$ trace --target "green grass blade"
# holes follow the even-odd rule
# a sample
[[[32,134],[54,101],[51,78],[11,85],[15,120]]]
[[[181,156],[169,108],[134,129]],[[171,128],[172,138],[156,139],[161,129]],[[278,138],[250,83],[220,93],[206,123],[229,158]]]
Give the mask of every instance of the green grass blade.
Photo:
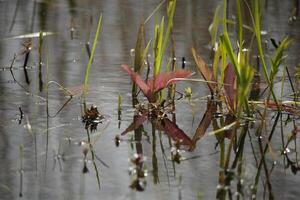
[[[240,71],[238,65],[238,60],[236,55],[231,44],[231,41],[230,40],[227,32],[224,33],[224,34],[220,36],[220,38],[223,45],[224,43],[224,47],[228,56],[230,60],[233,65],[235,72],[239,80]]]
[[[263,51],[261,39],[261,22],[260,5],[260,1],[258,0],[252,0],[252,19],[254,28],[254,32],[256,39],[257,43],[257,47],[260,59],[262,63],[264,76],[266,80],[269,85],[270,91],[274,101],[278,107],[278,101],[273,89],[273,84],[270,78],[268,71],[264,53]]]
[[[97,46],[98,38],[99,38],[102,25],[102,13],[99,18],[96,33],[94,39],[93,45],[90,58],[87,66],[86,71],[84,82],[83,91],[82,97],[84,101],[85,101],[88,90],[88,84],[90,72],[93,61],[94,56],[96,47]]]
[[[217,40],[218,30],[220,18],[220,7],[221,9],[220,5],[216,8],[214,16],[213,21],[209,27],[209,32],[211,36],[211,45],[215,45],[215,44]]]
[[[170,0],[168,6],[167,10],[168,16],[168,21],[167,28],[163,43],[162,48],[162,55],[164,55],[169,39],[170,35],[173,25],[173,21],[176,5],[176,0]]]
[[[239,52],[243,51],[242,50],[243,42],[243,20],[241,10],[241,4],[240,0],[236,0],[237,17],[238,29],[238,36]]]
[[[160,8],[163,4],[163,2],[164,4],[166,0],[162,0],[158,5],[147,18],[144,22],[145,25],[151,18]]]
[[[155,38],[154,53],[155,57],[154,72],[154,77],[157,76],[160,72],[161,65],[162,59],[162,45],[163,41],[164,25],[164,16],[161,21],[160,25],[156,25],[155,30]]]
[[[144,23],[141,23],[139,29],[136,44],[135,49],[134,66],[134,71],[138,73],[141,73],[142,69],[143,62],[143,58],[144,40],[145,31],[144,27]]]

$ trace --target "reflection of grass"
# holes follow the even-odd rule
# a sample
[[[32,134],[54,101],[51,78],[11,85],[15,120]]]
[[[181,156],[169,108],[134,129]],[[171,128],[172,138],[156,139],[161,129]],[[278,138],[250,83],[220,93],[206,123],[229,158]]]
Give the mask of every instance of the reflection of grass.
[[[43,88],[42,72],[42,57],[43,41],[43,33],[44,32],[40,31],[39,36],[39,45],[38,49],[39,57],[39,89],[41,93]]]
[[[98,168],[95,161],[96,161],[96,156],[93,145],[91,141],[91,139],[89,129],[86,129],[88,138],[89,149],[91,153],[92,158],[92,162],[95,170],[97,181],[98,186],[99,190],[101,188],[100,183],[100,176]]]
[[[23,145],[21,145],[19,146],[20,162],[19,172],[20,174],[20,186],[19,193],[19,197],[22,197],[23,195],[23,165],[24,153],[24,149]]]

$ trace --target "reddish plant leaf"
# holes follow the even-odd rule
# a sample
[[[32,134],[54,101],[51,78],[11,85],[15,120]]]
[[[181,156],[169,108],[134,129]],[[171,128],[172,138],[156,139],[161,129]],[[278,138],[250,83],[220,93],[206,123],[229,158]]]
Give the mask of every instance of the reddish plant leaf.
[[[227,113],[225,120],[225,124],[226,126],[236,121],[237,120],[235,116],[230,113],[228,115]],[[233,134],[234,134],[235,129],[228,129],[230,130],[225,130],[224,133],[226,138],[231,139]]]
[[[126,128],[127,129],[120,134],[123,135],[127,134],[127,133],[137,129],[138,128],[148,119],[148,113],[145,113],[141,115],[136,115],[135,114],[133,123],[132,123]]]
[[[281,109],[288,113],[293,114],[295,114],[299,112],[299,108],[296,107],[292,105],[285,104],[281,104],[278,106],[281,106]],[[269,108],[273,110],[277,110],[277,106],[275,102],[271,100],[270,100],[268,101],[267,101],[265,105]]]
[[[148,102],[153,102],[155,101],[155,97],[153,93],[151,92],[150,88],[143,80],[140,76],[140,75],[135,72],[127,65],[121,65],[122,69],[129,74],[133,82],[140,88],[143,93],[147,98],[150,101]]]
[[[154,81],[153,77],[148,80],[147,84],[150,89],[153,93],[155,93],[161,90],[178,81],[176,78],[186,78],[192,75],[192,72],[185,70],[177,70],[179,71],[175,71],[166,73],[162,73],[157,76],[153,85],[153,81]]]
[[[175,123],[171,121],[167,118],[163,118],[165,119],[162,119],[161,125],[163,129],[174,141],[178,141],[180,145],[186,145],[190,147],[192,146],[192,141]]]
[[[217,110],[217,105],[212,101],[208,101],[207,104],[207,108],[205,113],[202,118],[201,122],[199,124],[198,128],[197,128],[195,133],[192,139],[193,143],[193,147],[195,147],[197,141],[201,139],[204,136],[207,129],[209,127],[214,115],[214,114]]]
[[[198,71],[199,71],[205,80],[208,81],[207,84],[209,88],[211,93],[213,93],[216,86],[216,84],[210,82],[215,82],[215,80],[214,76],[212,72],[207,65],[201,56],[197,54],[196,50],[193,47],[192,49],[192,53],[197,66]]]
[[[226,68],[224,74],[224,88],[227,100],[229,105],[233,112],[235,109],[237,94],[236,94],[237,92],[235,87],[236,75],[233,68],[232,64],[229,63]]]
[[[132,80],[142,91],[149,101],[150,102],[155,102],[155,93],[167,87],[171,84],[177,82],[176,78],[186,78],[192,75],[192,72],[185,70],[180,70],[172,72],[164,73],[159,74],[156,78],[154,84],[153,81],[154,81],[153,77],[148,80],[147,84],[143,81],[139,74],[138,74],[131,69],[128,65],[122,65],[122,69],[127,72],[130,76]]]

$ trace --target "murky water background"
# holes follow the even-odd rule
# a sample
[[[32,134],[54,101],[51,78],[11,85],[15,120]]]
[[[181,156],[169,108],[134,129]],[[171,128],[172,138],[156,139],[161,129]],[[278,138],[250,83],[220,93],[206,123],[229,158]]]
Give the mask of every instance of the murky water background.
[[[88,105],[94,104],[107,118],[94,134],[93,138],[100,136],[94,145],[96,154],[110,167],[108,168],[97,161],[100,173],[101,189],[99,191],[92,163],[88,162],[89,173],[82,175],[83,159],[81,141],[86,140],[86,133],[81,120],[81,109],[80,99],[75,97],[69,103],[55,118],[50,118],[47,130],[46,109],[45,102],[35,96],[29,95],[18,85],[14,82],[9,70],[0,71],[0,199],[18,199],[20,190],[20,154],[19,147],[23,144],[23,199],[174,199],[214,199],[218,182],[219,158],[215,148],[216,137],[206,135],[198,144],[194,152],[182,154],[187,158],[197,156],[199,158],[184,161],[174,169],[171,161],[163,156],[158,137],[156,143],[156,153],[158,165],[159,183],[153,184],[153,149],[150,123],[144,127],[150,138],[150,144],[144,136],[142,144],[144,154],[147,158],[145,165],[148,169],[146,192],[136,192],[129,188],[131,181],[128,171],[130,165],[129,159],[134,153],[128,142],[122,142],[118,148],[114,145],[114,137],[122,132],[132,121],[131,87],[129,78],[120,68],[120,64],[131,63],[130,50],[134,48],[137,30],[142,18],[146,18],[160,2],[155,0],[140,1],[136,0],[89,0],[85,1],[75,0],[62,1],[48,0],[1,0],[0,5],[0,68],[9,67],[14,54],[22,52],[24,39],[7,39],[14,36],[41,31],[55,32],[54,34],[44,37],[44,47],[43,51],[44,71],[47,57],[49,69],[49,80],[56,81],[66,87],[76,87],[82,85],[88,58],[85,46],[86,41],[92,41],[96,24],[99,14],[103,12],[103,27],[95,56],[90,79],[90,92],[88,96]],[[214,11],[220,1],[188,0],[178,0],[174,23],[175,51],[177,58],[186,57],[188,69],[196,71],[189,48],[194,47],[208,60],[210,52],[208,46],[210,39],[208,28],[213,17]],[[294,72],[296,64],[300,62],[298,50],[300,42],[300,27],[299,20],[289,25],[288,20],[293,1],[269,1],[268,9],[264,10],[263,21],[265,29],[273,38],[278,39],[288,34],[294,38],[289,57],[290,70]],[[178,85],[178,89],[182,91],[185,86],[191,86],[193,90],[194,106],[190,105],[186,99],[177,102],[177,124],[191,137],[194,133],[206,107],[206,102],[198,99],[208,94],[206,85],[183,83]],[[276,156],[277,164],[271,177],[273,189],[276,199],[297,199],[300,195],[299,189],[300,177],[283,168],[281,157]],[[25,56],[19,56],[14,66],[20,70],[14,70],[15,77],[33,94],[45,96],[44,92],[40,93],[38,89],[38,38],[34,38],[32,51],[28,63],[30,67],[28,71],[31,82],[29,87],[26,85],[22,68]],[[50,114],[54,114],[68,99],[55,86],[51,86],[49,100]],[[252,185],[256,169],[250,146],[245,146],[245,182]],[[147,25],[146,31],[149,39],[153,34],[154,23],[159,21],[165,12],[161,10]],[[117,111],[118,94],[123,96],[121,128],[118,128]],[[19,107],[21,107],[33,130],[33,135],[28,132],[25,118],[18,124]],[[274,152],[279,151],[280,135],[274,137]],[[166,151],[170,152],[167,138],[163,135],[162,139]],[[291,131],[286,127],[287,134]],[[287,93],[292,90],[287,87]]]

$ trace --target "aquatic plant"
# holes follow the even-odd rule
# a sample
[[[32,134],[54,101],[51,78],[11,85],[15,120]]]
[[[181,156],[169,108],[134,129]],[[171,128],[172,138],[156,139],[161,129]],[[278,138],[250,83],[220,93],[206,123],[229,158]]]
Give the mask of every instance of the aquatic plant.
[[[153,77],[148,80],[147,83],[142,79],[140,75],[135,72],[127,65],[122,65],[122,69],[126,72],[128,73],[132,80],[141,90],[150,103],[156,103],[157,101],[157,95],[161,90],[166,88],[170,85],[178,81],[176,78],[186,78],[192,75],[192,72],[185,70],[180,70],[176,71],[157,74],[156,77]]]
[[[289,37],[285,37],[277,44],[274,39],[271,41],[275,48],[273,55],[267,57],[262,47],[261,30],[261,19],[260,2],[256,0],[251,1],[251,8],[246,2],[236,1],[236,21],[227,20],[227,14],[228,10],[227,5],[228,1],[224,0],[222,6],[218,6],[215,13],[214,19],[210,28],[211,38],[211,43],[213,47],[212,68],[209,67],[201,56],[192,47],[192,53],[198,70],[204,79],[211,94],[211,99],[207,104],[207,109],[192,139],[194,147],[197,141],[201,139],[212,122],[213,130],[210,134],[215,135],[220,149],[220,157],[219,164],[220,168],[219,177],[219,186],[217,192],[217,199],[232,199],[231,189],[227,190],[230,186],[232,181],[238,177],[237,186],[237,191],[240,197],[244,197],[243,189],[245,189],[241,182],[242,176],[245,138],[250,131],[249,128],[252,121],[256,119],[257,114],[261,120],[261,124],[256,131],[256,135],[266,135],[263,131],[267,114],[267,109],[278,112],[271,131],[266,139],[265,147],[261,139],[259,142],[261,157],[260,159],[256,158],[258,167],[251,195],[256,198],[259,180],[261,176],[261,171],[265,170],[266,182],[269,198],[274,199],[270,179],[271,172],[274,166],[269,170],[265,160],[265,156],[268,150],[272,151],[270,143],[280,116],[282,117],[282,112],[292,115],[298,112],[296,99],[294,95],[294,101],[283,101],[282,96],[280,101],[273,90],[278,73],[286,58],[286,52],[292,41]],[[251,41],[250,46],[246,47],[244,33],[245,29],[253,34],[256,44],[258,55],[256,60],[261,61],[263,74],[265,78],[268,92],[264,100],[249,101],[249,97],[250,89],[254,86],[253,81],[254,73],[259,74],[259,66],[255,66],[251,61],[251,53],[255,50]],[[246,6],[249,10],[249,14],[253,23],[253,27],[249,27],[243,24],[242,6]],[[231,24],[236,24],[235,29],[237,33],[235,37],[230,38],[227,27]],[[260,104],[264,109],[262,114],[255,106]],[[294,164],[290,163],[294,171],[298,171]],[[284,84],[285,76],[282,76],[282,85]],[[237,40],[237,46],[234,45],[234,40]],[[231,139],[226,143],[225,138]],[[228,109],[224,109],[224,104]],[[220,116],[215,118],[215,114]],[[222,29],[218,29],[221,25]]]
[[[97,130],[97,127],[99,123],[102,123],[102,121],[104,118],[104,116],[100,114],[97,108],[97,107],[92,105],[90,108],[91,109],[86,109],[84,115],[82,117],[82,121],[85,125],[85,129],[90,129],[91,132]]]
[[[167,13],[168,19],[167,28],[165,34],[164,33],[164,16],[162,19],[160,25],[156,25],[155,28],[155,34],[153,50],[154,52],[154,60],[155,58],[154,65],[154,70],[153,75],[154,79],[159,74],[161,69],[162,59],[163,59],[170,36],[172,27],[173,27],[173,21],[176,5],[176,0],[169,0],[168,2],[167,9]]]
[[[164,31],[165,27],[165,19],[163,16],[160,24],[155,25],[154,32],[153,52],[154,56],[153,77],[155,78],[160,73],[167,46],[170,39],[171,32],[173,25],[173,21],[176,5],[176,0],[169,0],[167,6],[167,14],[168,18],[167,27],[166,31]],[[147,75],[146,79],[147,81],[150,70],[150,65],[148,59],[147,54],[150,48],[151,40],[146,44],[145,31],[145,25],[151,18],[154,14],[154,13],[167,1],[163,0],[153,11],[146,20],[142,21],[139,27],[136,43],[134,51],[134,72],[141,74],[145,63],[147,63]],[[133,105],[136,105],[138,102],[136,97],[137,93],[136,83],[133,83],[132,89]]]
[[[122,69],[129,74],[132,80],[141,90],[144,95],[147,99],[149,103],[145,108],[143,104],[137,105],[136,110],[142,114],[135,115],[133,123],[124,131],[123,131],[121,135],[124,135],[129,132],[138,129],[145,121],[150,120],[150,121],[155,129],[163,131],[175,141],[176,141],[181,145],[187,145],[191,149],[192,143],[191,139],[175,124],[175,123],[168,119],[164,111],[164,107],[160,103],[157,94],[162,90],[166,88],[170,85],[178,81],[177,79],[182,78],[186,78],[192,75],[192,72],[185,70],[180,70],[169,72],[157,74],[156,77],[150,77],[146,82],[142,79],[140,75],[136,73],[127,65],[122,65]]]
[[[163,131],[179,145],[182,145],[188,147],[188,149],[191,149],[193,145],[191,139],[185,134],[183,130],[180,129],[176,123],[172,122],[162,110],[163,109],[158,106],[156,106],[152,104],[149,104],[146,108],[144,105],[140,105],[138,109],[139,113],[135,115],[133,122],[120,134],[122,135],[126,135],[127,133],[137,129],[145,122],[149,120],[155,129],[158,130]]]
[[[89,57],[89,61],[86,70],[84,82],[83,91],[82,97],[85,102],[85,100],[88,90],[88,84],[90,72],[94,57],[95,52],[97,45],[98,39],[100,35],[102,24],[102,13],[99,18],[95,35],[91,52],[91,55]]]

